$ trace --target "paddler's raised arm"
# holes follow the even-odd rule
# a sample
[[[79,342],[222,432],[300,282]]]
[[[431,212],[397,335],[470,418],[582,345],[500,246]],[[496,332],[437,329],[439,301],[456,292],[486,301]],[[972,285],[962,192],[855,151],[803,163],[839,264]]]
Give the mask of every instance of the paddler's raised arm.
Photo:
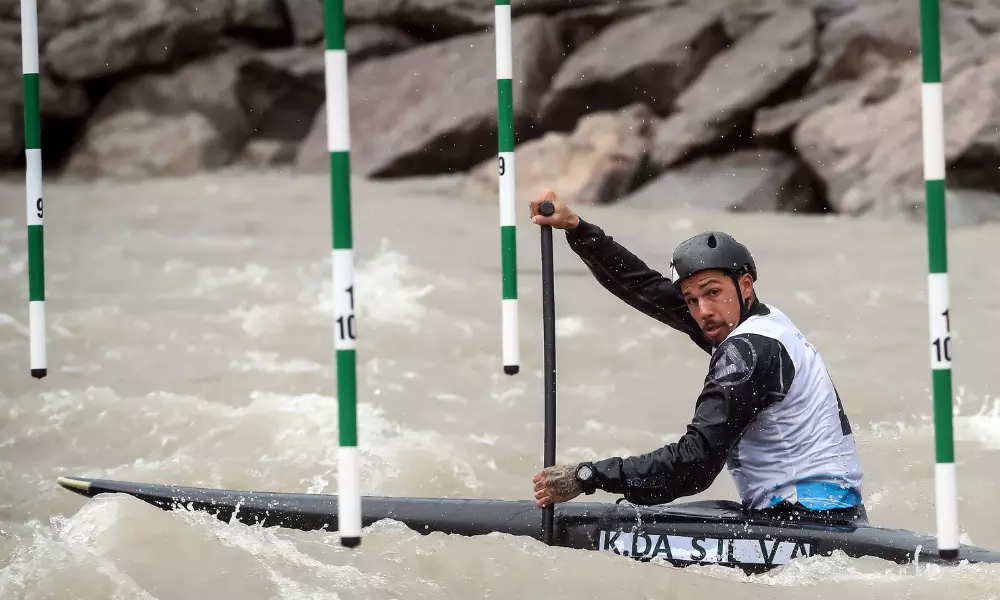
[[[710,351],[711,345],[689,312],[683,297],[669,278],[651,268],[597,226],[582,219],[565,205],[555,200],[554,194],[549,192],[532,201],[531,206],[533,222],[565,230],[568,245],[581,259],[602,286],[623,301],[643,313],[687,335],[706,352]],[[546,200],[553,202],[557,211],[548,218],[539,214],[538,207]]]

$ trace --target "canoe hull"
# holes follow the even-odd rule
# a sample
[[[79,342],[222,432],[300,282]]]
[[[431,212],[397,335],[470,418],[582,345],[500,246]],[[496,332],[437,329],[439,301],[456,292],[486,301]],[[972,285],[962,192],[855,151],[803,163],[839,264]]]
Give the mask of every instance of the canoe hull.
[[[862,521],[822,522],[803,519],[785,520],[747,515],[736,503],[725,501],[699,501],[648,507],[621,503],[573,502],[556,505],[552,545],[583,550],[604,551],[643,561],[662,559],[680,567],[693,564],[716,564],[739,568],[747,572],[762,572],[801,556],[828,555],[838,550],[852,557],[873,556],[899,564],[909,564],[917,557],[921,563],[956,564],[960,562],[1000,563],[1000,553],[964,545],[955,559],[942,559],[937,553],[935,538],[905,530],[873,527]],[[338,531],[336,495],[226,490],[82,478],[59,478],[61,486],[88,497],[106,493],[124,493],[165,510],[183,509],[207,512],[224,521],[308,531]],[[469,536],[498,532],[542,540],[542,511],[531,501],[476,499],[371,497],[362,498],[362,520],[364,527],[385,519],[397,520],[423,535],[432,532]]]

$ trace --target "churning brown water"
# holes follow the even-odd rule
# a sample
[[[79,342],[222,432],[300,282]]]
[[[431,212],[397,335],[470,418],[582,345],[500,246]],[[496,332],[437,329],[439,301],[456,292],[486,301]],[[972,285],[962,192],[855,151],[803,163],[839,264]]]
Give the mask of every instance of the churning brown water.
[[[336,493],[337,425],[330,289],[330,222],[327,178],[236,172],[179,181],[47,184],[46,244],[49,376],[39,382],[28,377],[27,263],[22,186],[14,180],[0,189],[0,598],[36,599],[579,598],[1000,598],[1000,567],[903,567],[876,560],[811,557],[754,578],[723,567],[672,568],[601,553],[547,548],[536,541],[501,535],[469,538],[419,534],[387,521],[368,529],[360,550],[342,549],[335,535],[246,527],[194,513],[167,513],[126,497],[81,498],[55,485],[60,474],[203,486]],[[541,322],[538,232],[518,205],[522,374],[512,378],[501,374],[499,236],[496,198],[463,198],[446,182],[356,183],[354,220],[359,311],[359,413],[364,493],[464,497],[529,498],[542,453]],[[653,265],[664,269],[674,244],[702,228],[725,228],[750,245],[761,269],[760,296],[787,312],[821,350],[841,391],[860,444],[866,478],[864,496],[875,524],[933,533],[933,437],[927,344],[925,231],[921,225],[767,215],[728,215],[575,207]],[[560,460],[575,460],[641,452],[677,438],[689,421],[708,359],[685,338],[631,309],[600,288],[555,232]],[[994,259],[1000,226],[952,231],[950,251],[960,518],[964,541],[1000,550],[997,515],[1000,406],[996,398],[996,332],[1000,331],[1000,272]],[[735,498],[726,473],[700,497]]]

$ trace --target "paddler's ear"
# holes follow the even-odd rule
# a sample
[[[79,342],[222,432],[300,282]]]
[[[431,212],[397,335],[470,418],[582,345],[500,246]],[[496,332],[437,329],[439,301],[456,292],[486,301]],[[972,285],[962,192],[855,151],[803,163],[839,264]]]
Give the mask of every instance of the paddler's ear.
[[[753,279],[751,275],[744,273],[739,277],[740,295],[745,302],[751,299],[755,293],[753,287]]]

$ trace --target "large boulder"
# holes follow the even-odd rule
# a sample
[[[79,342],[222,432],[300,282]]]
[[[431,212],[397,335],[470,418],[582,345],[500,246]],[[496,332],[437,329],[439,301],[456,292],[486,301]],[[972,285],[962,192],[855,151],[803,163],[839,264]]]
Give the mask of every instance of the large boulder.
[[[13,22],[0,22],[0,166],[22,161],[24,154],[24,93],[21,55],[20,26]],[[83,87],[72,83],[58,82],[43,70],[38,78],[43,136],[49,131],[49,125],[60,122],[72,122],[84,117],[91,107],[91,103]],[[52,153],[47,150],[48,146],[43,144],[43,157],[50,158]]]
[[[774,106],[762,107],[754,114],[753,135],[755,141],[762,145],[785,145],[789,141],[794,130],[802,120],[818,110],[843,98],[848,92],[856,87],[856,83],[845,81],[825,86],[816,91]]]
[[[371,59],[351,70],[349,78],[352,170],[370,177],[406,176],[465,170],[497,153],[497,89],[495,64],[495,39],[491,32],[459,36],[380,59]],[[549,19],[538,15],[515,20],[512,33],[514,48],[514,123],[516,140],[530,139],[538,135],[534,130],[535,116],[548,83],[562,59],[558,46],[558,31]],[[328,169],[325,110],[320,110],[300,151],[297,162],[299,169],[306,172],[324,172]]]
[[[797,8],[776,13],[757,26],[729,49],[715,57],[696,80],[677,99],[677,113],[664,121],[657,131],[653,159],[661,169],[694,156],[700,151],[716,148],[736,136],[749,136],[754,113],[760,107],[775,103],[797,92],[815,61],[815,21],[812,11],[806,8]]]
[[[377,22],[396,25],[408,30],[425,32],[429,37],[438,39],[492,27],[495,19],[495,3],[491,1],[473,0],[345,0],[345,15],[349,22]],[[517,17],[539,13],[549,14],[574,9],[603,8],[605,12],[616,15],[626,13],[637,7],[643,9],[676,2],[678,0],[515,0],[511,5],[512,16]]]
[[[87,178],[106,176],[124,179],[139,179],[149,176],[187,176],[225,164],[231,159],[232,155],[221,135],[205,115],[192,111],[179,114],[156,115],[139,107],[118,113],[91,126],[81,144],[69,161],[66,168],[67,174]]]
[[[236,91],[240,104],[246,113],[255,138],[290,142],[303,140],[308,134],[312,124],[325,99],[325,61],[323,48],[319,46],[298,46],[261,52],[239,63]]]
[[[686,207],[712,211],[747,212],[787,212],[808,213],[825,212],[828,208],[815,178],[798,158],[777,151],[764,149],[738,151],[719,157],[707,157],[668,171],[624,198],[622,204],[628,207],[671,209]]]
[[[541,119],[548,130],[571,131],[580,117],[586,113],[614,109],[636,103],[644,103],[660,115],[668,115],[677,96],[701,71],[711,58],[726,46],[729,41],[724,33],[719,12],[683,5],[629,18],[611,25],[572,53],[562,65],[543,101]]]
[[[226,24],[227,30],[235,32],[257,34],[268,34],[276,38],[285,33],[288,27],[287,19],[283,13],[283,6],[280,0],[227,0],[226,5]]]
[[[345,37],[345,48],[347,52],[349,63],[352,67],[368,59],[388,56],[417,46],[419,42],[416,38],[404,30],[395,26],[375,23],[362,23],[348,28]]]
[[[67,0],[56,0],[46,7],[46,17],[56,24],[65,21],[64,27],[50,39],[44,50],[44,66],[61,78],[77,81],[107,77],[143,68],[166,66],[212,50],[227,26],[227,2],[178,2],[171,0],[107,0],[103,2],[71,2]]]
[[[241,64],[253,57],[253,50],[245,46],[237,45],[225,51],[196,60],[173,72],[147,74],[123,81],[107,94],[89,121],[81,143],[68,164],[68,172],[79,175],[119,175],[123,176],[194,173],[181,170],[196,165],[211,168],[227,163],[240,152],[252,134],[251,123],[241,104],[237,89]],[[164,138],[153,143],[151,138],[162,133]],[[175,158],[188,153],[189,157],[182,160]],[[175,133],[169,132],[172,126],[179,127]],[[163,152],[165,157],[154,156],[156,152]]]
[[[872,215],[884,217],[922,217],[924,213],[921,65],[917,59],[901,67],[868,74],[857,88],[840,100],[807,116],[795,130],[794,143],[801,155],[826,182],[831,202],[839,212],[852,215]],[[944,67],[945,129],[947,182],[950,187],[993,193],[1000,192],[1000,180],[993,175],[1000,160],[1000,56],[998,44],[994,43],[962,54],[946,53]],[[982,214],[978,202],[965,207]],[[969,220],[979,220],[978,215],[966,215]]]
[[[650,143],[655,114],[645,105],[633,105],[621,111],[609,111],[587,114],[572,133],[550,132],[519,147],[515,153],[515,196],[524,199],[533,197],[546,188],[552,188],[561,199],[572,204],[599,204],[615,202],[629,193],[643,173]],[[467,179],[469,191],[494,199],[498,191],[498,170],[494,161],[487,161],[471,171]]]
[[[325,25],[323,0],[282,0],[285,13],[289,19],[293,42],[297,44],[310,44],[324,39]]]
[[[862,3],[855,9],[844,13],[829,24],[820,37],[820,62],[812,80],[812,86],[820,86],[836,80],[854,79],[885,66],[899,64],[919,56],[921,46],[920,3],[912,0],[881,0],[877,2]],[[988,11],[989,7],[971,8],[959,2],[945,0],[940,3],[941,42],[944,47],[979,39],[983,37],[976,23],[976,16],[981,10]]]

